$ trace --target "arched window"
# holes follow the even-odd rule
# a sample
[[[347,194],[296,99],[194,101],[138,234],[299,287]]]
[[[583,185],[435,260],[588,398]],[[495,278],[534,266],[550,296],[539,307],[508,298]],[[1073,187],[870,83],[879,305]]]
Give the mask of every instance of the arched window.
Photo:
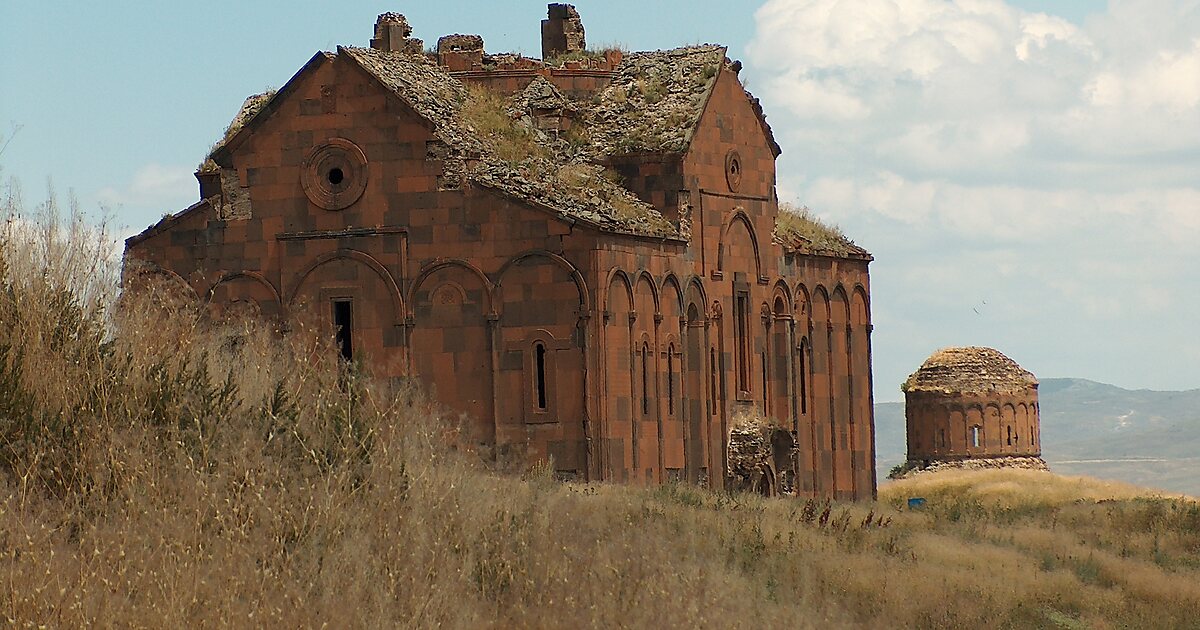
[[[737,381],[739,394],[750,391],[750,354],[748,317],[749,319],[749,294],[743,290],[736,293],[735,304],[735,331],[736,335],[735,344],[737,355]]]
[[[710,386],[709,409],[710,415],[715,415],[718,401],[717,396],[718,389],[717,384],[717,367],[715,349],[710,348],[709,363]]]
[[[642,415],[649,415],[649,356],[650,352],[648,342],[643,342],[641,366],[642,404]]]
[[[801,341],[799,353],[798,377],[799,381],[800,411],[802,415],[807,414],[807,384],[808,378],[807,363],[808,343],[806,338]]]
[[[546,372],[546,348],[545,344],[541,342],[537,342],[534,349],[535,359],[535,393],[537,409],[543,411],[547,409]]]
[[[348,299],[337,299],[332,302],[332,311],[335,330],[335,343],[341,357],[344,361],[353,362],[353,324],[352,301]]]
[[[669,344],[667,355],[667,380],[668,414],[673,416],[675,413],[675,348],[673,344]]]

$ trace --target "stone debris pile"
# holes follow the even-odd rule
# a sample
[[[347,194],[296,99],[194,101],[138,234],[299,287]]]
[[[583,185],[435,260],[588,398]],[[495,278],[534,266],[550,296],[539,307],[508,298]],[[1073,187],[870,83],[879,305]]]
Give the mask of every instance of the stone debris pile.
[[[759,469],[769,458],[770,452],[768,435],[773,428],[764,420],[756,416],[749,415],[736,418],[731,429],[728,444],[728,457],[730,474],[736,477],[748,477]]]
[[[423,57],[359,48],[341,47],[338,52],[348,54],[375,75],[416,111],[434,124],[436,134],[445,146],[437,148],[451,177],[444,177],[447,187],[452,187],[461,177],[520,199],[534,202],[565,215],[594,223],[611,231],[675,238],[679,232],[658,211],[618,184],[603,177],[599,166],[589,169],[568,154],[569,143],[556,133],[551,137],[536,119],[536,115],[569,116],[575,111],[575,105],[542,76],[507,100],[506,114],[536,137],[539,147],[549,152],[549,157],[539,157],[535,151],[519,163],[510,163],[497,157],[491,140],[461,114],[471,94],[464,84],[433,62]],[[572,167],[581,181],[565,184],[556,176],[565,167]]]
[[[496,149],[494,130],[480,129],[462,116],[473,92],[438,59],[451,55],[474,54],[479,58],[467,65],[477,70],[499,62],[500,56],[484,54],[482,38],[476,35],[449,35],[438,40],[438,53],[426,54],[402,13],[379,14],[371,48],[337,47],[337,55],[349,58],[377,78],[430,124],[437,140],[428,144],[426,157],[443,162],[438,189],[459,189],[467,180],[543,206],[563,215],[591,222],[609,231],[667,238],[687,238],[686,227],[670,223],[656,208],[637,197],[601,167],[612,157],[632,153],[685,153],[722,67],[739,70],[740,64],[727,60],[725,46],[705,45],[627,54],[616,50],[597,53],[584,50],[583,30],[577,12],[569,5],[551,5],[549,22],[554,48],[568,56],[546,61],[510,55],[501,60],[508,70],[526,69],[539,73],[524,88],[508,96],[505,115],[534,139],[527,157],[517,159]],[[544,74],[574,56],[603,65],[610,77],[597,92],[567,96]],[[247,123],[274,95],[252,95],[230,126],[235,131]]]
[[[645,151],[679,152],[685,150],[698,123],[716,75],[726,61],[724,46],[702,45],[664,51],[638,52],[625,54],[609,85],[599,93],[596,103],[586,112],[594,150],[599,155],[613,155]]]
[[[1014,361],[993,348],[973,347],[951,347],[940,350],[928,358],[917,371],[910,375],[901,388],[906,392],[925,391],[932,392],[969,394],[984,394],[988,393],[1011,394],[1025,390],[1039,384],[1033,374],[1023,369]]]
[[[892,479],[901,479],[924,473],[952,470],[974,470],[1017,469],[1049,471],[1049,467],[1041,457],[1029,456],[989,458],[976,458],[956,460],[933,460],[926,462],[909,462],[902,467],[892,472],[888,477]]]

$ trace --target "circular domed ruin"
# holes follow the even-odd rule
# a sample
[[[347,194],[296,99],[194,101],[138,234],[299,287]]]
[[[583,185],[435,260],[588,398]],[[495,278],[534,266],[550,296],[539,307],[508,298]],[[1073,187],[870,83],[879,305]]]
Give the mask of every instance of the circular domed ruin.
[[[1000,467],[1047,468],[1040,456],[1040,432],[1037,381],[1034,375],[997,350],[984,347],[950,347],[935,352],[904,383],[908,454],[905,470],[948,467],[981,468]]]

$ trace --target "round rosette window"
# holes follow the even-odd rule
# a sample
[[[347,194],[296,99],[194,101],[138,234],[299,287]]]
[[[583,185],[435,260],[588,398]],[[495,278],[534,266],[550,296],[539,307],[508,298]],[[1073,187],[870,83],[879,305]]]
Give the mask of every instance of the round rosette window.
[[[742,178],[742,166],[740,156],[736,150],[731,150],[726,157],[725,167],[727,183],[731,192],[736,192],[739,190]]]
[[[312,203],[327,210],[342,210],[356,202],[365,190],[367,182],[367,166],[365,156],[359,147],[348,140],[341,138],[334,138],[310,151],[303,164],[301,174],[303,190]]]

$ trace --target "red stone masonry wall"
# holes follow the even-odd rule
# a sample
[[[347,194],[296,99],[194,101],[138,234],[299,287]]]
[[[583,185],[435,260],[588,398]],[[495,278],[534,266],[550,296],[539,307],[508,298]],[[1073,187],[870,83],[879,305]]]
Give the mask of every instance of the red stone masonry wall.
[[[990,393],[985,395],[955,394],[926,391],[911,391],[906,393],[906,415],[908,438],[908,460],[915,462],[965,459],[969,458],[1040,457],[1039,409],[1036,386],[1011,394]],[[972,427],[978,427],[978,444],[973,442]]]
[[[774,156],[734,74],[724,70],[686,156],[680,179],[662,178],[669,185],[681,181],[685,187],[648,200],[670,209],[666,194],[675,196],[680,219],[691,221],[691,246],[613,241],[598,245],[595,286],[605,287],[598,325],[603,361],[595,367],[602,376],[601,432],[604,437],[601,473],[607,477],[653,482],[674,476],[682,460],[684,477],[720,486],[726,468],[724,443],[734,416],[745,411],[771,417],[791,426],[797,443],[796,487],[803,495],[860,498],[874,494],[873,418],[871,400],[867,261],[785,254],[771,239],[777,203],[774,197]],[[656,190],[650,179],[663,162],[636,157],[614,162],[633,190]],[[660,392],[647,414],[644,406],[642,364],[646,342],[652,347],[649,383]],[[743,175],[731,191],[728,155],[736,151]],[[737,294],[744,294],[746,343],[739,342]],[[675,387],[682,389],[682,418],[670,412],[670,395]],[[678,379],[666,359],[674,348],[683,348]],[[814,291],[821,306],[816,316],[809,300]]]
[[[727,435],[734,419],[744,412],[777,419],[794,436],[796,459],[786,474],[801,495],[870,498],[875,492],[871,400],[868,260],[788,253],[772,241],[776,210],[774,154],[733,71],[722,69],[686,155],[629,156],[612,161],[631,189],[684,228],[690,241],[601,233],[487,189],[448,184],[430,126],[349,60],[318,56],[274,99],[273,112],[236,138],[222,167],[249,201],[249,218],[218,220],[221,198],[199,206],[129,241],[127,253],[187,286],[217,314],[230,307],[286,318],[305,308],[332,330],[334,302],[351,301],[354,356],[385,377],[416,377],[448,407],[470,419],[471,437],[482,451],[516,466],[550,458],[561,477],[656,483],[678,479],[720,487],[725,484]],[[326,209],[310,199],[314,178],[333,176],[314,151],[339,138],[362,150],[362,163],[347,161],[336,190],[363,190],[342,209]],[[566,92],[596,90],[605,80],[602,72],[555,72],[550,77]],[[463,77],[515,91],[529,81],[510,72]],[[339,204],[353,195],[337,192]]]

